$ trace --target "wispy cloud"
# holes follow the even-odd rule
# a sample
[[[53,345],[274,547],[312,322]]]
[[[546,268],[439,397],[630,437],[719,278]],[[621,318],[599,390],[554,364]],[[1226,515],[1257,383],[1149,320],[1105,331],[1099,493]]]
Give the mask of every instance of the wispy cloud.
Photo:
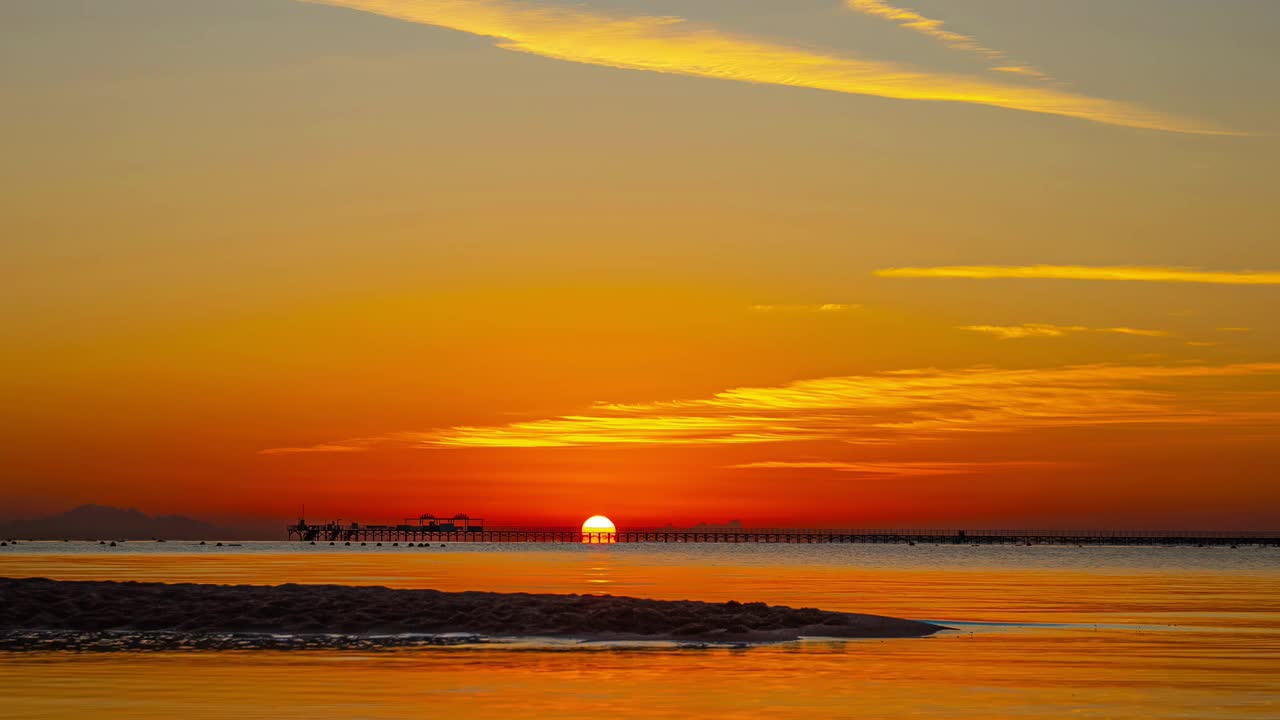
[[[1112,327],[1108,328],[1095,328],[1088,331],[1093,332],[1128,335],[1143,337],[1167,337],[1171,335],[1169,331],[1121,327]]]
[[[731,444],[772,442],[802,438],[811,432],[797,423],[795,418],[746,414],[716,414],[712,415],[645,413],[620,413],[561,417],[495,426],[464,426],[421,434],[416,439],[418,445],[424,447],[559,447],[670,444]]]
[[[371,437],[357,438],[334,442],[329,442],[306,446],[272,448],[259,451],[259,454],[270,455],[278,455],[324,453],[354,453],[370,451],[378,448],[399,445],[411,445],[417,441],[418,433],[404,432]]]
[[[477,448],[597,447],[779,443],[823,440],[851,443],[891,443],[905,438],[940,437],[969,432],[1025,432],[1047,427],[1171,424],[1266,424],[1280,422],[1280,412],[1246,393],[1202,380],[1231,377],[1280,378],[1280,362],[1230,365],[1146,366],[1097,365],[1015,370],[984,368],[957,370],[924,369],[802,380],[778,386],[732,388],[705,398],[634,404],[597,404],[585,413],[487,426],[463,426],[328,443],[308,448],[280,448],[267,453],[372,449],[378,447]]]
[[[506,0],[299,0],[305,2],[337,6],[493,38],[505,49],[584,64],[755,83],[798,87],[889,98],[967,103],[1084,119],[1106,124],[1173,132],[1203,134],[1235,134],[1204,123],[1150,110],[1135,104],[1098,98],[1049,87],[1002,83],[993,79],[930,72],[891,62],[820,52],[736,35],[669,16],[618,16],[589,11],[577,6],[555,6]]]
[[[762,304],[754,305],[749,308],[754,312],[769,313],[837,313],[853,311],[860,309],[862,305],[830,303],[826,304],[804,305],[780,305]]]
[[[745,463],[726,466],[730,469],[805,470],[820,470],[843,473],[874,476],[894,476],[907,477],[953,475],[988,473],[993,471],[1028,470],[1058,467],[1063,463],[1043,461],[950,462],[882,461],[869,461],[853,462],[825,461],[766,461]]]
[[[943,21],[927,17],[914,10],[896,6],[882,0],[846,0],[846,5],[857,12],[891,21],[902,27],[932,38],[953,49],[978,55],[993,63],[992,71],[1022,75],[1044,80],[1050,79],[1047,75],[1025,63],[1012,62],[1005,52],[988,47],[973,37],[947,29]]]
[[[348,442],[347,444],[339,443],[325,443],[304,447],[293,447],[277,448],[262,450],[259,454],[285,454],[308,453],[327,453],[360,452],[370,449],[369,443],[363,446]]]
[[[952,266],[887,268],[874,271],[876,276],[894,278],[1028,279],[1048,279],[1190,283],[1237,285],[1280,285],[1280,271],[1211,271],[1192,268],[1135,266],[1099,266],[1036,265],[1032,266]]]
[[[1026,76],[1042,80],[1052,80],[1052,78],[1046,74],[1029,65],[1006,65],[1002,66],[996,66],[991,68],[993,71]]]
[[[1115,334],[1146,337],[1168,337],[1171,333],[1161,330],[1140,329],[1124,327],[1094,328],[1082,326],[1063,326],[1048,324],[1029,323],[1012,326],[979,325],[959,326],[958,329],[992,335],[1002,340],[1041,337],[1061,337],[1078,333],[1092,333]]]

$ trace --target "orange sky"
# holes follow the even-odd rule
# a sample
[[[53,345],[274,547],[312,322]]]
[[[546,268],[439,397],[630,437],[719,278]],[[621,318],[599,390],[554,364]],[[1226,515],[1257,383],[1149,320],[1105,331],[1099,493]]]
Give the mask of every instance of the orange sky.
[[[0,117],[7,162],[0,169],[0,430],[0,515],[30,515],[91,501],[228,521],[336,517],[376,522],[463,511],[498,524],[574,525],[599,512],[626,526],[739,519],[751,525],[1227,528],[1280,526],[1280,325],[1280,211],[1273,199],[1280,101],[1268,88],[1280,63],[1272,35],[1280,9],[1242,2],[1229,14],[1198,2],[1168,14],[1159,0],[1135,0],[1128,11],[1004,3],[828,1],[663,3],[487,0],[119,1],[91,16],[32,0],[0,8],[0,35],[19,72],[0,75],[15,111]]]

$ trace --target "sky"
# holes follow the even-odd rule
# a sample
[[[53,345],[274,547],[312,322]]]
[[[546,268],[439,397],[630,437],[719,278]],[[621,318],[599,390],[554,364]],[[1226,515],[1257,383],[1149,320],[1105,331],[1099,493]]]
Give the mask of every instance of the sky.
[[[233,523],[340,518],[377,522],[462,511],[496,525],[574,525],[599,512],[624,527],[738,520],[755,527],[1280,528],[1280,209],[1273,180],[1280,155],[1280,5],[1266,0],[650,0],[10,0],[0,5],[0,239],[0,516],[33,516],[92,501]]]

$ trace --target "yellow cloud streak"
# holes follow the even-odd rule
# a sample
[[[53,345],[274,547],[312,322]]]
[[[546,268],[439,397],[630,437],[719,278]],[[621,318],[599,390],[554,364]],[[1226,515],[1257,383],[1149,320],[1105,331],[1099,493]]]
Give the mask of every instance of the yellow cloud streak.
[[[1076,333],[1093,333],[1116,334],[1146,337],[1167,337],[1171,334],[1166,331],[1123,327],[1093,328],[1081,326],[1062,326],[1047,324],[1030,323],[1014,326],[975,325],[961,326],[958,329],[992,335],[1002,340],[1038,337],[1061,337]]]
[[[534,421],[513,423],[499,427],[457,427],[422,436],[419,440],[426,446],[471,447],[544,447],[615,446],[645,444],[727,444],[772,442],[801,439],[804,431],[797,432],[789,419],[775,417],[727,416],[705,417],[685,416],[622,417],[572,416]]]
[[[881,0],[846,0],[846,5],[857,12],[891,21],[900,26],[937,40],[950,48],[979,55],[989,60],[1001,62],[1008,60],[1008,55],[1004,52],[987,47],[973,37],[946,29],[943,21],[929,18],[913,10],[894,6]],[[1050,79],[1047,75],[1032,67],[1022,64],[1002,65],[991,68],[995,71],[1028,76],[1040,79]]]
[[[498,39],[501,48],[578,63],[753,83],[798,87],[889,98],[967,103],[1084,119],[1111,125],[1194,134],[1237,134],[1133,105],[1044,87],[1026,87],[977,78],[915,70],[900,64],[822,53],[738,36],[688,23],[683,18],[648,16],[615,17],[576,8],[526,4],[512,0],[298,0],[304,2],[342,7]]]
[[[1050,279],[1192,283],[1236,285],[1280,285],[1280,271],[1208,271],[1191,268],[1128,266],[1078,266],[1036,265],[1032,266],[952,266],[887,268],[873,271],[876,276],[894,278],[1027,279]]]
[[[825,440],[855,443],[885,443],[901,437],[939,436],[957,432],[1020,432],[1037,428],[1119,424],[1194,424],[1276,423],[1280,414],[1257,406],[1251,394],[1222,389],[1203,391],[1192,383],[1199,378],[1280,376],[1280,362],[1218,366],[1081,366],[1045,369],[916,370],[803,380],[780,386],[734,388],[700,399],[634,404],[600,404],[587,413],[491,426],[466,426],[264,451],[269,454],[366,450],[381,446],[427,448],[526,448],[746,444]]]
[[[764,304],[751,306],[750,309],[755,312],[770,313],[834,313],[847,312],[861,309],[862,305],[828,303],[817,305],[772,305]]]

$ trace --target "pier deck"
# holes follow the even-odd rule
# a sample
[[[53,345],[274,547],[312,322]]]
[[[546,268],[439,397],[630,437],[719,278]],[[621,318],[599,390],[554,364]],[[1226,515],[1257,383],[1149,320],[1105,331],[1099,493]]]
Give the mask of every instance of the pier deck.
[[[288,538],[306,542],[347,542],[542,543],[687,543],[856,544],[1033,545],[1092,546],[1261,546],[1280,547],[1280,533],[1238,532],[1139,531],[927,530],[841,529],[643,529],[623,530],[613,533],[587,533],[571,528],[472,528],[468,530],[443,531],[398,526],[325,524],[315,525],[300,523],[287,526]]]

